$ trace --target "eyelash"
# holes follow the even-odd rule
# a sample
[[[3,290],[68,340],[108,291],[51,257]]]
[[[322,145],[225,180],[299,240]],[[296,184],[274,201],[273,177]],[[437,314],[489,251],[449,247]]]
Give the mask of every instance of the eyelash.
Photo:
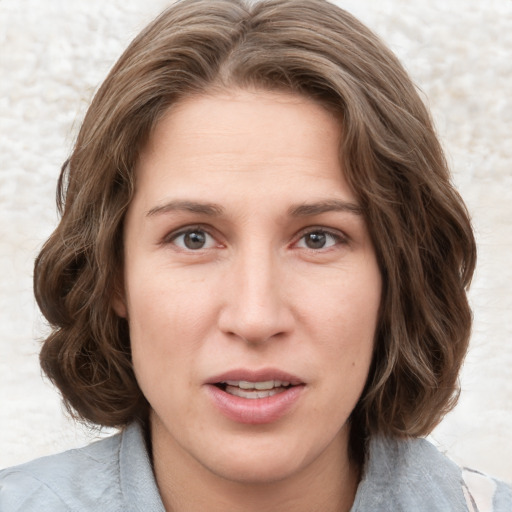
[[[205,233],[208,236],[214,239],[215,238],[207,227],[200,225],[193,226],[189,226],[182,228],[177,231],[171,233],[164,238],[163,244],[174,244],[179,237],[197,232]],[[180,249],[184,251],[194,252],[198,252],[202,249],[192,250],[194,249],[186,249],[180,247]]]
[[[294,241],[291,246],[297,246],[301,240],[308,235],[317,234],[326,235],[334,240],[334,243],[326,248],[322,247],[317,249],[308,247],[297,247],[313,252],[318,252],[328,250],[332,247],[338,245],[344,245],[348,244],[348,237],[339,231],[330,230],[323,227],[317,227],[313,226],[305,229],[300,232],[298,237],[294,237]],[[209,226],[196,225],[194,226],[187,226],[171,233],[164,238],[162,243],[165,245],[170,244],[176,245],[176,241],[179,237],[196,232],[204,233],[209,237],[215,240],[215,236],[211,234]],[[201,248],[195,249],[197,250],[176,246],[180,249],[186,252],[199,252],[202,250],[209,250],[210,248],[205,249]]]
[[[296,245],[303,239],[308,235],[317,234],[327,235],[332,238],[334,242],[331,246],[324,248],[324,247],[317,249],[305,247],[303,248],[314,252],[318,252],[322,250],[327,250],[334,246],[339,245],[346,245],[348,242],[347,236],[338,231],[330,230],[323,227],[311,227],[302,231],[296,242],[293,243]]]

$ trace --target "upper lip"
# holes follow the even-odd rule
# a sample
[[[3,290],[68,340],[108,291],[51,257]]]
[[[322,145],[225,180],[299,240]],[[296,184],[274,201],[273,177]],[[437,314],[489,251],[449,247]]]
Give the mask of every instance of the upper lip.
[[[304,381],[298,377],[294,375],[279,369],[270,368],[254,369],[246,369],[240,368],[230,370],[214,376],[210,378],[206,381],[206,384],[217,384],[228,381],[266,382],[264,381],[276,380],[290,383],[290,385],[299,385],[304,384]]]

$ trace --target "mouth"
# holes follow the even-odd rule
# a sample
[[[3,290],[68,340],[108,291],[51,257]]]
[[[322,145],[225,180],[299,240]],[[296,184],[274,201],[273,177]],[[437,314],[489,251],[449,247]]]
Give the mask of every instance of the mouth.
[[[289,381],[271,380],[253,382],[242,380],[227,380],[213,384],[219,389],[231,395],[247,399],[259,399],[266,398],[285,392],[293,386]]]
[[[282,371],[269,369],[260,371],[240,370],[233,370],[213,378],[206,383],[206,388],[214,406],[227,418],[238,423],[249,424],[267,424],[276,421],[292,412],[301,399],[306,383],[294,376]]]

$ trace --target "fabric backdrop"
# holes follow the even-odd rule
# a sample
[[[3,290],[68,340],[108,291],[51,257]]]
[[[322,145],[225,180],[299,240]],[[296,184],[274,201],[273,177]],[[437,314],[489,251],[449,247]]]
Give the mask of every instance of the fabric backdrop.
[[[37,354],[46,329],[33,300],[31,286],[33,260],[40,246],[56,224],[55,187],[59,169],[71,148],[78,126],[95,90],[128,42],[169,1],[151,0],[0,0],[0,421],[0,468],[88,442],[100,434],[75,425],[63,414],[58,395],[40,375]],[[461,377],[463,392],[458,406],[434,432],[432,438],[458,462],[512,481],[512,22],[512,0],[340,0],[336,3],[358,16],[382,36],[403,61],[430,106],[458,186],[472,214],[479,250],[479,263],[470,295],[475,319],[471,348]]]

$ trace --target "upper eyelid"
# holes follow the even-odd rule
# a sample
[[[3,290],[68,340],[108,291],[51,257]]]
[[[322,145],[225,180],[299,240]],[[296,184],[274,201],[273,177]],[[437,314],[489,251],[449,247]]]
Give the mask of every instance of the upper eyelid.
[[[214,235],[207,229],[201,226],[183,226],[185,227],[174,230],[164,237],[160,243],[163,246],[174,246],[173,250],[180,252],[182,252],[199,255],[214,249],[218,249],[219,245],[223,245],[222,242],[219,242],[219,238]],[[207,236],[211,238],[210,245],[213,240],[213,245],[209,247],[201,247],[196,249],[186,248],[182,247],[177,241],[180,237],[194,232],[204,232]],[[206,240],[206,244],[208,245],[208,240]]]
[[[208,235],[217,240],[221,239],[216,229],[211,226],[198,223],[199,224],[191,224],[180,227],[173,230],[164,236],[161,243],[170,243],[178,237],[187,233],[193,232],[195,230],[204,232]],[[345,232],[339,229],[318,225],[313,226],[308,226],[301,229],[293,235],[290,243],[293,244],[298,242],[301,238],[310,233],[322,232],[347,242],[350,238]]]
[[[332,236],[344,239],[349,241],[349,237],[344,231],[334,228],[330,228],[323,226],[312,226],[310,227],[304,228],[298,232],[295,239],[299,239],[306,235],[311,233],[320,232],[328,234]]]
[[[174,229],[163,236],[159,243],[163,245],[170,244],[174,242],[177,238],[188,233],[196,231],[200,231],[204,232],[218,242],[219,238],[215,233],[211,232],[214,231],[211,227],[199,224],[192,224],[190,225],[185,225],[181,227]]]
[[[215,236],[212,233],[213,229],[211,227],[198,223],[200,224],[188,224],[174,229],[168,232],[165,238],[174,238],[183,234],[195,231],[203,231],[211,236]]]
[[[316,253],[323,253],[338,249],[342,247],[350,246],[351,238],[342,230],[334,228],[329,228],[322,226],[306,227],[298,233],[292,240],[288,246],[292,249],[312,251]],[[335,243],[331,246],[315,249],[304,247],[297,247],[298,245],[305,236],[312,233],[318,233],[320,232],[335,238]]]

